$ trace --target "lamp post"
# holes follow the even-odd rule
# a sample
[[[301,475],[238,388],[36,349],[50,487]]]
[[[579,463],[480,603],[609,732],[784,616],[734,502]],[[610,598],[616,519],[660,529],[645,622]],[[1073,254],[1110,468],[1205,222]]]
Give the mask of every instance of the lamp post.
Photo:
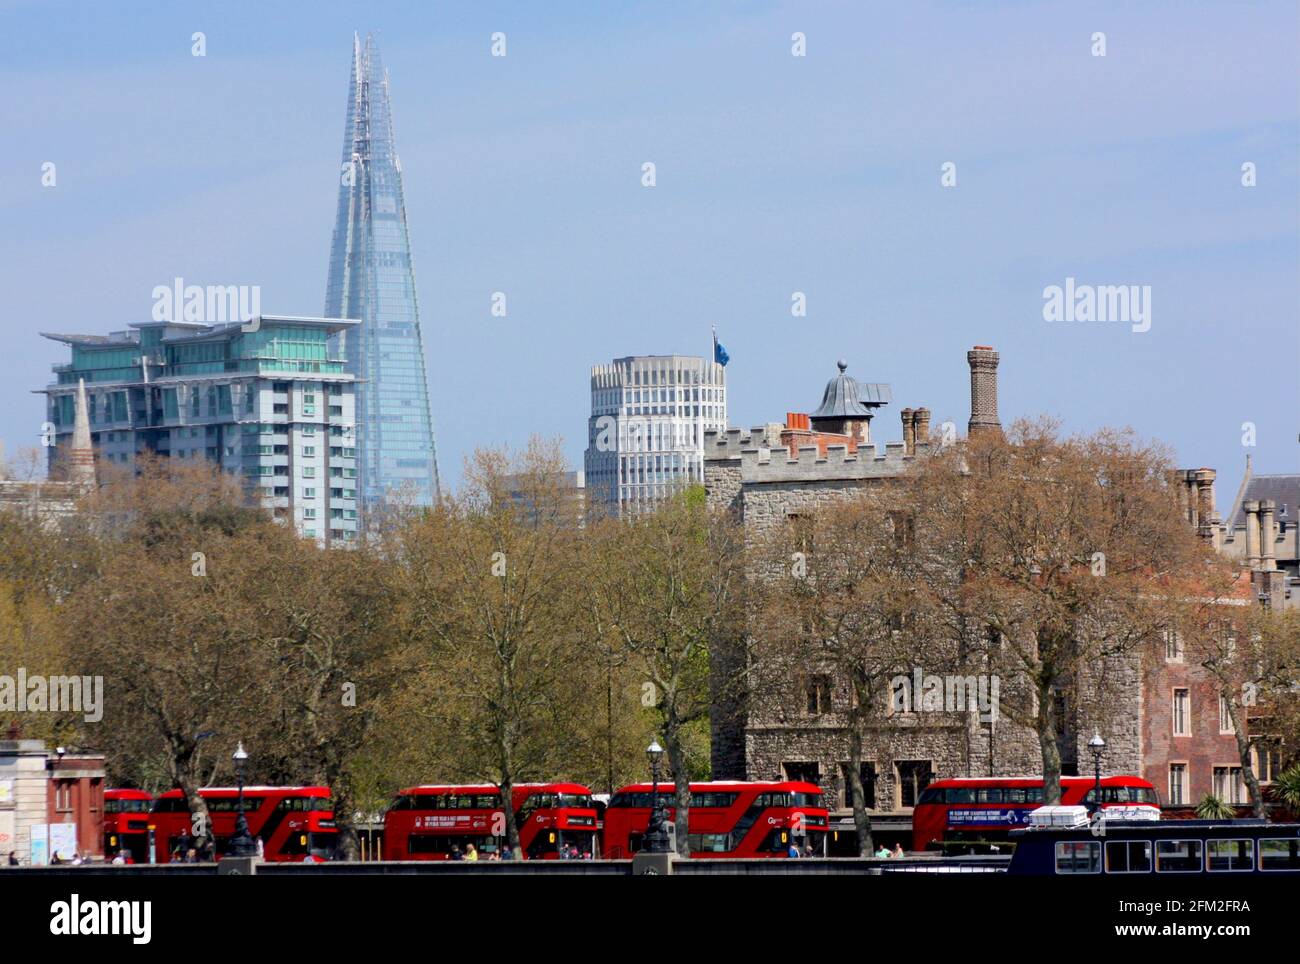
[[[664,751],[656,740],[645,750],[650,765],[652,777],[652,805],[650,817],[644,840],[643,850],[648,853],[663,854],[669,851],[666,824],[666,816],[658,793],[660,767]]]
[[[1094,735],[1087,744],[1094,760],[1095,771],[1094,802],[1099,811],[1102,805],[1101,782],[1101,762],[1105,751],[1106,743],[1099,733],[1095,731]]]
[[[232,758],[236,767],[238,786],[237,814],[236,831],[229,844],[228,856],[237,857],[255,857],[257,853],[256,843],[250,835],[244,809],[244,767],[248,757],[240,741]]]

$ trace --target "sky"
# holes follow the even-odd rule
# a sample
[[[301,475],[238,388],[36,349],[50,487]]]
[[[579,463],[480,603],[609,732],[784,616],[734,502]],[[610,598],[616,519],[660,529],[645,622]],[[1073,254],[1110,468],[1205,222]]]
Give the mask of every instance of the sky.
[[[1050,414],[1070,433],[1125,426],[1170,445],[1180,466],[1218,468],[1220,508],[1226,511],[1249,453],[1258,474],[1300,470],[1300,3],[868,2],[387,3],[0,2],[0,287],[0,436],[8,453],[38,443],[51,367],[68,355],[39,331],[106,333],[149,318],[156,284],[259,284],[266,314],[319,315],[323,309],[353,33],[374,31],[388,70],[419,295],[440,471],[453,484],[476,446],[523,446],[532,434],[562,438],[576,468],[585,443],[590,366],[629,354],[708,353],[713,324],[728,352],[729,422],[748,428],[816,407],[840,357],[859,380],[892,384],[895,402],[877,420],[877,439],[901,439],[898,409],[925,406],[964,432],[970,404],[966,349],[984,343],[1000,350],[1001,420]],[[1044,289],[1132,284],[1149,297],[1149,328],[1122,321],[1046,321]],[[491,314],[493,292],[506,293],[506,317]],[[506,56],[492,56],[493,33],[505,33]],[[206,56],[192,56],[194,32],[204,33]],[[791,314],[795,291],[806,297],[806,316]],[[56,185],[41,184],[45,163],[55,164]],[[644,163],[655,164],[655,186],[643,186]]]

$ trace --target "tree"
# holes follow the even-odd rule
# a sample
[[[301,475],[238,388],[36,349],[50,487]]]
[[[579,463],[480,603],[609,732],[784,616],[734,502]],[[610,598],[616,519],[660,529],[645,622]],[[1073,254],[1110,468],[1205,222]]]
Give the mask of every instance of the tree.
[[[498,786],[503,804],[504,834],[513,849],[520,845],[511,799],[514,785],[527,777],[548,774],[564,766],[565,752],[588,722],[581,709],[591,697],[579,672],[581,649],[573,602],[580,590],[578,555],[581,504],[563,484],[564,462],[558,446],[534,440],[519,458],[502,451],[479,451],[469,463],[463,493],[428,512],[414,514],[398,526],[390,548],[404,584],[404,619],[410,636],[424,650],[419,682],[428,694],[422,709],[454,748],[460,771],[474,773]]]
[[[955,624],[985,651],[990,667],[1006,681],[1023,683],[1029,697],[1022,702],[1002,699],[1003,713],[1034,730],[1041,750],[1045,803],[1060,803],[1061,737],[1075,738],[1068,721],[1058,717],[1063,703],[1067,712],[1089,713],[1095,726],[1107,717],[1106,675],[1131,660],[1138,647],[1158,639],[1168,612],[1155,589],[1172,574],[1201,571],[1208,553],[1182,518],[1167,484],[1168,458],[1162,449],[1136,441],[1129,433],[1104,431],[1086,437],[1060,438],[1053,422],[1017,423],[1006,438],[995,434],[976,436],[921,463],[915,477],[928,513],[915,524],[933,527],[961,588],[950,598]]]
[[[712,699],[719,694],[711,679],[710,653],[720,642],[736,637],[740,631],[743,564],[739,530],[731,520],[707,510],[700,490],[680,493],[652,511],[629,519],[604,519],[590,529],[591,546],[582,582],[588,597],[587,612],[593,634],[607,636],[634,676],[640,679],[646,702],[656,716],[674,779],[677,851],[688,857],[692,725],[707,721]]]
[[[870,856],[874,849],[862,778],[864,729],[883,720],[894,696],[889,682],[900,674],[910,679],[914,666],[934,670],[953,662],[940,646],[953,635],[942,623],[947,614],[937,600],[947,578],[944,566],[936,565],[932,545],[916,528],[914,493],[903,483],[882,483],[848,494],[844,499],[792,518],[761,545],[763,579],[758,579],[759,618],[751,620],[752,672],[756,679],[754,699],[774,705],[764,714],[802,713],[805,707],[790,705],[790,680],[801,680],[792,699],[809,701],[820,715],[833,712],[836,699],[848,742],[849,764],[845,777],[861,856]],[[835,698],[836,680],[846,684],[847,695]]]

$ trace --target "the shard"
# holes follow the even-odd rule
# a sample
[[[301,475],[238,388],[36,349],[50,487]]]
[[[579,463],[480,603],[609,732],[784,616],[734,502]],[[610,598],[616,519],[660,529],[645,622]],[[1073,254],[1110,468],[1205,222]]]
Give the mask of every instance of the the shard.
[[[330,254],[325,315],[359,320],[361,324],[339,345],[358,380],[356,390],[357,462],[363,509],[371,511],[393,501],[426,506],[437,500],[439,485],[414,273],[399,160],[394,144],[388,78],[372,35],[363,43],[354,35],[354,41],[336,220]]]

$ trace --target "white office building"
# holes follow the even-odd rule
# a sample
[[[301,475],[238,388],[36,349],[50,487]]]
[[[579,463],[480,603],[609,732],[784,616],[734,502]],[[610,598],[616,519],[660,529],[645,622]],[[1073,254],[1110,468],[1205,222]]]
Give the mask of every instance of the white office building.
[[[680,355],[652,355],[617,358],[611,364],[594,366],[591,372],[591,412],[584,464],[588,504],[592,510],[623,513],[643,511],[674,492],[703,482],[704,434],[709,431],[725,432],[727,422],[725,367],[710,359]]]

